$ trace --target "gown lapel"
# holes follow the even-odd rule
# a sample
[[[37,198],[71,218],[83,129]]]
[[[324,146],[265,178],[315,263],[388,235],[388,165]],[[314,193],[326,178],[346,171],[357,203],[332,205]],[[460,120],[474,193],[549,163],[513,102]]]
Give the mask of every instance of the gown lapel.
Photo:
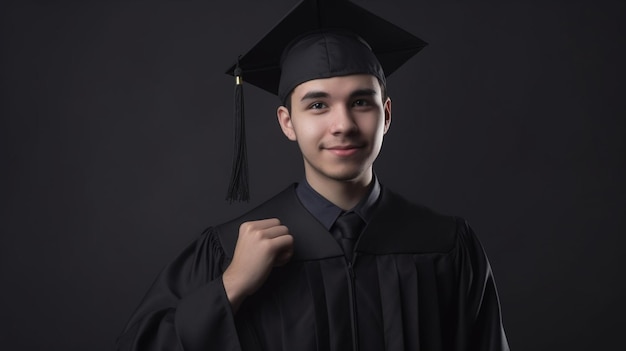
[[[375,255],[388,254],[449,252],[456,244],[456,218],[437,214],[428,208],[411,203],[382,186],[381,197],[372,218],[357,241],[355,248],[358,253]],[[294,255],[291,260],[301,261],[321,259],[342,256],[343,253],[339,245],[329,232],[308,212],[298,199],[295,189],[296,184],[292,184],[283,191],[272,198],[244,215],[222,225],[217,228],[222,245],[228,257],[232,258],[238,235],[238,228],[243,222],[277,217],[287,228],[294,239]]]
[[[244,215],[222,225],[217,228],[222,245],[228,257],[232,258],[238,235],[238,229],[242,222],[278,217],[282,224],[288,227],[290,233],[294,238],[294,254],[291,261],[299,261],[314,260],[342,256],[343,254],[339,245],[329,232],[306,210],[297,197],[295,190],[296,185],[292,184],[286,189],[269,200]]]

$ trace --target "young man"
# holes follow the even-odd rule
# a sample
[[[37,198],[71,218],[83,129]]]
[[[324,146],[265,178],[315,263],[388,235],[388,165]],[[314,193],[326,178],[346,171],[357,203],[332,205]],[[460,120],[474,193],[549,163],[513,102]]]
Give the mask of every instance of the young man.
[[[332,28],[330,20],[313,31],[302,30],[281,40],[280,76],[277,82],[264,76],[254,84],[277,93],[284,104],[277,109],[277,118],[285,136],[298,144],[302,154],[306,180],[291,186],[262,205],[234,220],[208,229],[159,276],[118,341],[119,350],[509,350],[501,323],[498,299],[488,262],[477,239],[462,219],[440,215],[407,201],[380,184],[373,171],[373,165],[391,122],[391,101],[386,95],[386,77],[382,67],[389,71],[398,66],[398,54],[387,60],[354,31],[361,33],[362,26]],[[305,1],[280,23],[302,23],[292,19],[303,13],[349,13],[367,19],[364,24],[382,31],[387,24],[372,26],[372,15],[349,3]],[[253,81],[258,68],[245,68],[245,56],[240,62]],[[421,49],[423,42],[414,39],[410,56]],[[394,43],[403,56],[408,47]],[[279,26],[267,36],[287,31]],[[338,7],[320,10],[321,5]]]

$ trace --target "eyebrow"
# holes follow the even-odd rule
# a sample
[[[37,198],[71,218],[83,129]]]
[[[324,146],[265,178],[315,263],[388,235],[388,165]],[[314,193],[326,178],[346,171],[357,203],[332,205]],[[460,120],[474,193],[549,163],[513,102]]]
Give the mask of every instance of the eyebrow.
[[[353,91],[350,95],[351,99],[352,98],[360,96],[375,96],[378,94],[376,90],[368,88],[364,89],[360,89]]]
[[[300,101],[303,101],[311,99],[327,98],[331,95],[323,91],[310,91],[303,96]],[[354,91],[350,94],[350,98],[361,96],[375,96],[378,94],[376,90],[367,88],[365,89],[358,89]]]
[[[321,91],[309,91],[302,97],[300,101],[306,101],[304,100],[314,99],[325,98],[329,97],[329,94],[325,92]]]

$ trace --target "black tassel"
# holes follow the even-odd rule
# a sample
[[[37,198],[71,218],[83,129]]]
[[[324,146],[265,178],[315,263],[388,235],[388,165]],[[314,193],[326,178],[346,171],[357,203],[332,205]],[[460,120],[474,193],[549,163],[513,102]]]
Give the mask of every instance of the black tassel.
[[[234,154],[231,173],[230,182],[226,199],[230,204],[234,201],[249,201],[249,182],[245,128],[244,105],[243,88],[240,68],[238,64],[234,72],[236,83],[234,97],[235,102],[234,106],[235,116],[234,150]]]

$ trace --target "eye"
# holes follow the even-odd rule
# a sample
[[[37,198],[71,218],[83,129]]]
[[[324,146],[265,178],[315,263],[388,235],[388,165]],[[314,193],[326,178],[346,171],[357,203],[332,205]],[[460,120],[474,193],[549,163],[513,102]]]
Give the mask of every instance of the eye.
[[[316,102],[309,105],[309,109],[322,109],[326,107],[326,105],[324,103],[320,102]]]
[[[358,99],[354,101],[353,104],[354,107],[365,107],[370,106],[372,105],[370,101],[367,99]]]

